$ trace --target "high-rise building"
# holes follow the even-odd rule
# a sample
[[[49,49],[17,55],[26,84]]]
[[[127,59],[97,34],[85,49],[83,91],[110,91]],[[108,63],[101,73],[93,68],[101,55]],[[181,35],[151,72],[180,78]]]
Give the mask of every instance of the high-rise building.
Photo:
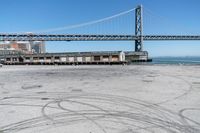
[[[15,49],[18,50],[19,50],[30,53],[31,52],[30,43],[28,42],[11,42],[10,47]]]
[[[11,42],[1,42],[0,45],[0,52],[1,50],[0,54],[3,53],[21,53],[28,54],[39,53],[43,53],[47,52],[45,50],[45,42],[43,41],[39,41],[31,42],[27,41],[17,42],[13,41]]]
[[[36,41],[31,44],[31,48],[33,53],[45,53],[46,51],[45,46],[45,42],[43,41]]]

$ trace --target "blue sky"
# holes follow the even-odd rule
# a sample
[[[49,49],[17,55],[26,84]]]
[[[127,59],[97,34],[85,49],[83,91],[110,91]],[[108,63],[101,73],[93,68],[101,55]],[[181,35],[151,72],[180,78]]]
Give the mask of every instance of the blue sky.
[[[86,22],[95,20],[114,15],[133,8],[140,4],[144,5],[144,34],[188,34],[190,35],[195,34],[200,35],[200,7],[199,9],[200,1],[198,0],[1,0],[0,17],[0,32],[29,32],[42,31],[48,29],[83,23]],[[150,41],[148,42],[144,42],[144,50],[147,50],[151,56],[200,56],[200,41]],[[95,51],[122,50],[127,51],[134,50],[134,42],[128,41],[130,42],[47,42],[47,52],[85,51]],[[134,34],[134,13],[109,22],[95,26],[76,29],[72,31],[59,31],[54,33],[101,33]]]

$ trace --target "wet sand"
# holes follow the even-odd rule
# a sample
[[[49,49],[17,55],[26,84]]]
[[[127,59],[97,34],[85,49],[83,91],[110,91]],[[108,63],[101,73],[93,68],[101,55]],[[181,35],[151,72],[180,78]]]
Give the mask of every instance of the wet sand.
[[[136,65],[134,66],[3,66],[0,70],[0,133],[90,133],[177,133],[200,133],[200,66],[192,66],[160,65],[148,66]]]

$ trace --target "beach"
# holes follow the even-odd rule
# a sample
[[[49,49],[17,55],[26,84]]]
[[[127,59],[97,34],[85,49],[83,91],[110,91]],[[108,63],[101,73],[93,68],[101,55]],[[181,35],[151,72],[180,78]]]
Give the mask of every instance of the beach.
[[[0,133],[81,133],[170,133],[200,133],[200,66],[196,65],[126,65],[100,66],[96,65],[92,66],[30,66],[3,66],[0,70]]]

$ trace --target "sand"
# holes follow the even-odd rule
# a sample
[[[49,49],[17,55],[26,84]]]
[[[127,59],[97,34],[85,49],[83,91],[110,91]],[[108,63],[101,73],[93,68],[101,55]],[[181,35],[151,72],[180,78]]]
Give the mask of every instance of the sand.
[[[89,133],[200,133],[200,66],[164,65],[130,65],[128,66],[3,66],[0,70],[0,133]]]

